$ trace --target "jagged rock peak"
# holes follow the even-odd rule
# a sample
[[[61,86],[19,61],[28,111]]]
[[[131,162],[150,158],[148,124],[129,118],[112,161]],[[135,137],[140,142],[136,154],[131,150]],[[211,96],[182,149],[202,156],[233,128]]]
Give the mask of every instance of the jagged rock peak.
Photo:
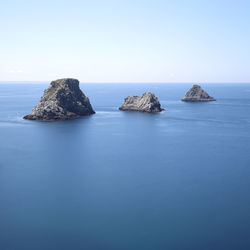
[[[202,102],[211,101],[215,101],[215,99],[213,97],[209,96],[207,92],[202,89],[199,85],[193,85],[192,88],[189,89],[182,100],[182,101],[187,102]]]
[[[155,113],[160,112],[165,109],[162,109],[157,97],[152,93],[150,92],[146,92],[148,93],[145,93],[141,96],[136,96],[138,95],[133,96],[129,96],[124,99],[124,103],[122,105],[119,109],[125,111],[137,111],[142,112]]]
[[[49,88],[44,91],[44,95],[41,97],[40,101],[33,109],[30,114],[26,115],[23,119],[36,120],[43,120],[47,121],[60,120],[66,120],[82,116],[90,115],[95,113],[89,101],[88,97],[80,90],[79,86],[79,82],[77,79],[69,78],[63,78],[51,82]]]

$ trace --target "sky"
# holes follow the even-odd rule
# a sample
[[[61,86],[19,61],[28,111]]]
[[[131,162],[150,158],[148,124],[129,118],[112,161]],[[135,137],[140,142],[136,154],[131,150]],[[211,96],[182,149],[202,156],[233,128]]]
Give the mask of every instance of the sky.
[[[203,82],[250,82],[250,0],[244,0],[118,0],[35,0],[0,0],[0,81],[49,81],[64,77],[72,77],[84,82],[190,82],[196,83]]]

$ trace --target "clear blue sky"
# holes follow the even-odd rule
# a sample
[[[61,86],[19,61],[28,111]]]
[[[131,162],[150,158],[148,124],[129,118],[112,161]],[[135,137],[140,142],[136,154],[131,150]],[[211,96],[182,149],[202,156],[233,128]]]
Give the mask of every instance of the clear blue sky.
[[[34,0],[30,1],[22,0],[1,1],[0,8],[0,81],[25,80],[47,81],[63,77],[74,77],[84,82],[250,82],[250,0],[244,0],[159,0],[81,0],[61,1]]]

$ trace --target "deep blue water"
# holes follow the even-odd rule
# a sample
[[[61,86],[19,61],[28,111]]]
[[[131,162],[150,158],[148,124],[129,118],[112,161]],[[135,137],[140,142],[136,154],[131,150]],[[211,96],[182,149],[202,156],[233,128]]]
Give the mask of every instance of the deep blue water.
[[[39,100],[48,84],[2,84],[0,86],[0,250],[7,250],[67,250],[187,250],[250,250],[250,84],[215,84],[201,85],[218,101],[207,103],[184,103],[179,101],[192,84],[81,84],[81,88],[88,97],[97,113],[93,116],[62,122],[46,122],[26,121],[22,119]],[[159,114],[151,114],[124,112],[117,110],[127,95],[140,94],[149,90],[155,93],[167,111]]]

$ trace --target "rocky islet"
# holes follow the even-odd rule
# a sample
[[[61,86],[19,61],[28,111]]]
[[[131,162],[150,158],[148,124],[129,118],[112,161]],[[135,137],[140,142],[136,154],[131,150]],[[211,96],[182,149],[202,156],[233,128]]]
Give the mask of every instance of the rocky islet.
[[[154,94],[150,92],[146,92],[141,96],[136,96],[138,95],[133,96],[129,96],[124,99],[124,103],[121,105],[119,109],[125,111],[134,111],[152,113],[157,113],[162,111],[165,110],[161,108],[161,105],[158,99]]]
[[[215,101],[215,99],[213,97],[209,96],[207,92],[202,89],[200,85],[193,85],[188,91],[182,99],[182,101],[187,102],[202,102]]]
[[[41,97],[40,101],[33,109],[30,114],[24,116],[24,119],[33,120],[55,121],[56,120],[66,120],[76,118],[81,116],[85,116],[90,115],[96,113],[93,109],[87,96],[83,93],[79,87],[79,82],[77,79],[69,78],[63,78],[65,79],[60,79],[51,82],[49,88],[44,91],[44,95]]]

